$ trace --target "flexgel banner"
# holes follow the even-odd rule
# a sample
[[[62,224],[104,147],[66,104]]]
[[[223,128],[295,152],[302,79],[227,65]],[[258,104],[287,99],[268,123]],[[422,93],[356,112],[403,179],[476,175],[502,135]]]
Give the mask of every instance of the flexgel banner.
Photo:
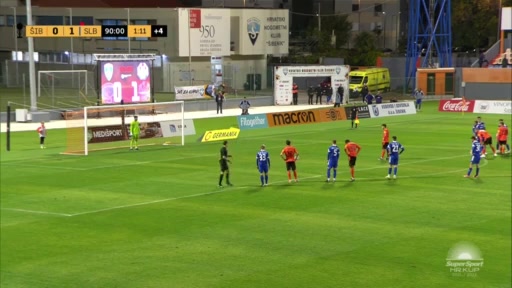
[[[175,99],[178,100],[183,100],[202,99],[206,98],[207,99],[211,99],[212,95],[213,85],[203,85],[201,86],[175,86]]]
[[[416,110],[414,102],[411,101],[407,102],[400,102],[386,103],[380,104],[368,105],[371,118],[381,117],[394,116],[413,114],[416,114]]]
[[[214,130],[210,131],[206,131],[201,139],[201,142],[209,142],[225,140],[234,139],[238,138],[240,133],[240,129],[231,127],[232,128],[226,129]]]
[[[268,125],[267,118],[266,114],[257,114],[253,115],[242,115],[238,116],[238,122],[240,130],[260,129],[264,128],[268,128]]]

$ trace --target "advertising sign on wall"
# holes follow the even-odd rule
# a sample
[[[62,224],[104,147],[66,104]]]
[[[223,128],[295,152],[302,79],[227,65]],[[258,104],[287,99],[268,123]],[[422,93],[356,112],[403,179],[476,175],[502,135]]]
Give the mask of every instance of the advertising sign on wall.
[[[180,8],[179,11],[179,56],[184,57],[189,55],[189,51],[191,56],[226,56],[230,55],[230,9],[190,9]],[[190,30],[188,28],[190,24]],[[190,43],[189,41],[190,34]]]
[[[416,110],[414,102],[409,101],[407,102],[402,102],[384,103],[380,104],[368,105],[371,118],[381,117],[394,116],[416,114]]]
[[[345,112],[348,118],[349,117],[351,116],[351,111],[353,107],[356,107],[357,111],[357,117],[361,119],[366,118],[370,118],[370,114],[369,110],[368,105],[360,105],[356,106],[345,106]]]
[[[488,101],[476,100],[475,103],[473,111],[475,113],[501,114],[512,114],[512,102],[510,101]]]
[[[129,125],[125,125],[125,128],[121,125],[110,125],[112,126],[92,127],[88,127],[88,143],[95,143],[110,142],[127,140],[129,132]],[[156,138],[163,137],[161,126],[161,122],[152,122],[150,123],[141,123],[140,137],[141,139],[152,138]]]
[[[329,122],[336,121],[346,120],[346,116],[345,112],[343,108],[326,108],[322,109],[316,109],[296,111],[285,112],[277,113],[272,113],[266,114],[268,125],[270,127],[283,126],[296,125],[309,124]]]
[[[238,122],[240,130],[260,129],[264,128],[268,128],[268,124],[266,115],[264,114],[257,114],[253,115],[242,115],[238,116]]]
[[[202,99],[211,99],[214,85],[203,85],[201,86],[175,86],[175,100],[181,100]]]
[[[240,49],[239,53],[242,55],[258,55],[265,54],[280,55],[289,53],[289,11],[282,9],[278,10],[270,9],[242,9],[240,20],[241,26],[239,33],[240,45]]]
[[[293,77],[330,77],[331,81],[331,87],[335,92],[340,85],[344,86],[344,91],[348,91],[348,74],[350,71],[350,67],[345,65],[332,65],[328,66],[276,66],[274,69],[274,89],[275,105],[292,105],[292,93]],[[344,97],[346,102],[348,97]]]

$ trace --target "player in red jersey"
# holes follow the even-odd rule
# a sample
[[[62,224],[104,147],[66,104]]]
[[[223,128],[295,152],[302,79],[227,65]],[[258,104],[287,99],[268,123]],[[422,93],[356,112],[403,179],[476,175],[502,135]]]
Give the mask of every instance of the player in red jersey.
[[[504,123],[503,121],[500,121],[497,136],[498,145],[499,145],[498,149],[501,154],[510,153],[510,151],[509,147],[507,143],[508,137],[508,128]]]
[[[389,131],[386,124],[382,124],[383,133],[382,144],[382,150],[380,160],[384,160],[384,155],[386,155],[386,161],[389,157],[389,153],[387,149],[387,148],[389,144]]]
[[[46,130],[45,123],[43,122],[39,123],[41,124],[37,129],[38,135],[39,133],[40,143],[40,148],[42,149],[46,148],[45,145],[45,140],[47,132]]]
[[[492,145],[492,136],[485,130],[480,130],[477,132],[477,136],[483,147],[482,152],[482,153],[485,157],[486,153],[486,147],[488,144],[491,148],[493,152],[494,156],[497,156],[495,148]]]
[[[299,154],[297,150],[294,146],[291,145],[291,141],[290,140],[286,140],[286,145],[281,152],[281,158],[286,162],[286,166],[288,178],[288,182],[291,183],[292,179],[291,178],[291,171],[293,171],[294,179],[295,183],[296,181],[297,183],[298,179],[296,168],[296,162],[299,158]]]
[[[345,141],[345,145],[344,150],[347,155],[349,159],[349,164],[351,175],[351,181],[355,181],[355,168],[357,156],[361,150],[361,146],[354,142],[352,142],[348,139],[346,140]]]

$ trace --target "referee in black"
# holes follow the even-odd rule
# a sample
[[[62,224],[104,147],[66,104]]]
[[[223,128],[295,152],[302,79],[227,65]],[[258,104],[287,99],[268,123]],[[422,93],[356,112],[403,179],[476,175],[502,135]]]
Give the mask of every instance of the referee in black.
[[[358,117],[358,110],[357,106],[353,106],[350,110],[351,122],[351,126],[353,130],[355,124],[355,128],[359,127],[358,126],[357,122],[356,124],[356,120]]]
[[[220,150],[220,161],[219,159],[220,167],[220,171],[219,182],[218,184],[219,188],[223,188],[222,181],[225,175],[226,179],[226,183],[228,186],[232,186],[229,179],[229,167],[228,163],[232,162],[227,158],[231,158],[232,156],[228,154],[227,145],[228,147],[228,141],[223,141],[223,146]]]

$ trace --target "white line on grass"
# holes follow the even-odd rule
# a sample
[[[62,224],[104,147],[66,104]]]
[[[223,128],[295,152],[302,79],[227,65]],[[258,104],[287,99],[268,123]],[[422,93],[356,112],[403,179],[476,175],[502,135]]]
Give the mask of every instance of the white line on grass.
[[[224,188],[220,188],[214,191],[183,196],[163,199],[132,204],[124,205],[95,210],[78,213],[71,214],[65,215],[71,217],[108,211],[134,207],[152,204],[165,202],[197,197],[210,195],[233,191],[234,190],[239,190],[251,187],[253,186],[240,186],[242,187]],[[315,175],[313,176],[300,178],[299,180],[309,179],[321,177],[320,175]],[[282,181],[271,182],[269,185],[280,183],[284,183],[288,180]]]
[[[69,217],[73,215],[71,214],[60,213],[43,211],[31,210],[24,209],[10,208],[0,208],[3,210],[21,212],[35,214],[53,215],[60,216],[65,216]]]
[[[65,216],[70,217],[91,214],[108,211],[121,209],[140,206],[171,201],[183,199],[203,196],[217,194],[225,192],[229,192],[235,190],[239,190],[251,187],[253,186],[240,186],[242,187],[227,188],[223,189],[219,188],[218,190],[209,192],[162,199],[125,205],[116,206],[107,208],[71,214],[37,211],[13,208],[2,208],[2,210],[7,210],[31,213],[54,215]],[[456,156],[444,157],[427,159],[403,163],[399,166],[411,165],[412,164],[459,158],[464,157],[470,157],[466,154]],[[453,173],[461,171],[466,171],[466,169],[463,170],[460,169],[456,170],[422,175],[424,177],[447,173]],[[387,166],[380,165],[367,168],[358,169],[357,171],[365,171],[377,169],[385,169]],[[300,178],[300,180],[318,178],[326,175],[316,175]],[[362,180],[369,180],[382,179],[384,178],[356,178]],[[284,183],[288,180],[272,182],[269,184]],[[402,178],[416,178],[419,176],[403,176]],[[484,158],[485,163],[481,165],[483,167],[489,162]]]

